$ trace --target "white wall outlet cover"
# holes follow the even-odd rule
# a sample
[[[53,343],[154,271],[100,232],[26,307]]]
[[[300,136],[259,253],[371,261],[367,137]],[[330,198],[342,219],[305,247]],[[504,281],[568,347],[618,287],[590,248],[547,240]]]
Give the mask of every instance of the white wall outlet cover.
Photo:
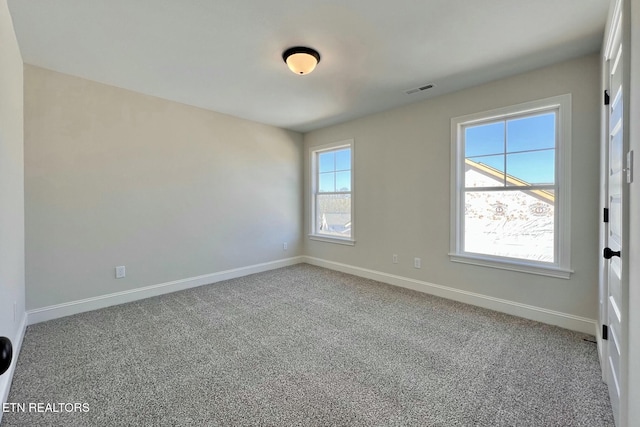
[[[118,266],[115,268],[116,278],[124,278],[126,275],[126,271],[125,266]]]

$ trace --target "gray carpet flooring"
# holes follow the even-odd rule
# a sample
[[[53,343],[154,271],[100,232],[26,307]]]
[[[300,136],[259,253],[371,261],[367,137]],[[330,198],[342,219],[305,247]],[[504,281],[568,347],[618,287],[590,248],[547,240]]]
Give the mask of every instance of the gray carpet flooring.
[[[8,402],[88,403],[89,412],[5,412],[2,426],[232,426],[614,426],[605,384],[601,380],[596,345],[583,339],[589,336],[317,267],[303,264],[47,322],[28,327]]]

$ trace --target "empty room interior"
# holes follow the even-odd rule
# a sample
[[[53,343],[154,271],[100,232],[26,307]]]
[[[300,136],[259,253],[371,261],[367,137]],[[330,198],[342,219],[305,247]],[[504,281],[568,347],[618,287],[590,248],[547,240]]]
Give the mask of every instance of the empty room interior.
[[[2,426],[228,425],[640,426],[640,175],[634,172],[640,137],[640,0],[538,0],[534,1],[400,0],[393,2],[289,0],[248,1],[0,0],[0,385]]]

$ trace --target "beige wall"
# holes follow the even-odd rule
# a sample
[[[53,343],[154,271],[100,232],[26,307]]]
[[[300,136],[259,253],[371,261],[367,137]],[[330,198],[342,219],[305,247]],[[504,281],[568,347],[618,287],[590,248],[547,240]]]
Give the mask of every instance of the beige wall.
[[[598,55],[591,55],[531,72],[312,132],[305,135],[305,179],[308,184],[308,147],[351,138],[355,139],[355,246],[351,247],[305,239],[305,255],[423,281],[597,320],[598,251],[598,227],[600,80]],[[450,198],[450,118],[557,95],[572,94],[572,256],[573,276],[566,280],[449,262]],[[305,234],[309,229],[309,197],[307,193],[305,203]],[[422,258],[422,269],[413,269],[413,257]],[[392,264],[393,253],[399,254],[399,264]]]
[[[303,216],[308,232],[308,194],[303,204],[300,163],[309,161],[299,134],[143,95],[31,66],[25,66],[25,117],[27,307],[33,309],[303,254],[307,255],[589,318],[597,319],[598,177],[599,60],[594,55],[305,134],[305,147],[355,138],[355,195],[356,245],[351,247],[301,239]],[[564,93],[573,93],[573,170],[572,239],[574,276],[569,281],[449,262],[449,188],[450,118]],[[114,280],[113,266],[127,265],[127,278]],[[412,267],[413,257],[422,257],[422,269]],[[390,263],[393,252],[400,256],[400,264]],[[289,251],[282,252],[282,242],[289,242]]]
[[[25,303],[24,246],[24,190],[23,167],[23,72],[22,60],[15,36],[12,22],[5,0],[0,0],[0,7],[0,336],[5,336],[12,340],[15,347],[21,332],[21,323],[24,319]],[[0,398],[3,402],[9,386],[8,373],[0,377]],[[17,315],[14,320],[14,302]]]
[[[302,187],[302,138],[300,134],[144,95],[31,66],[25,64],[25,148],[27,309],[33,309],[301,255]],[[118,264],[127,266],[127,278],[115,280],[114,269]],[[283,252],[283,241],[289,244],[288,250]]]

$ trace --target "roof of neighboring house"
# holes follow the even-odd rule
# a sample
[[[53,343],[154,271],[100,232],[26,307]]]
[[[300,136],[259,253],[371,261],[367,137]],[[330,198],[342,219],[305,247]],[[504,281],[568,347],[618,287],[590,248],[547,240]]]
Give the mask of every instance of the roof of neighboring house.
[[[482,163],[476,162],[469,159],[465,159],[466,165],[491,178],[495,178],[501,182],[505,178],[505,173],[497,169]],[[525,190],[542,200],[553,204],[555,201],[555,196],[551,191],[537,189],[535,190]],[[526,187],[531,185],[531,184],[521,179],[506,173],[506,180],[508,184],[519,187]]]

